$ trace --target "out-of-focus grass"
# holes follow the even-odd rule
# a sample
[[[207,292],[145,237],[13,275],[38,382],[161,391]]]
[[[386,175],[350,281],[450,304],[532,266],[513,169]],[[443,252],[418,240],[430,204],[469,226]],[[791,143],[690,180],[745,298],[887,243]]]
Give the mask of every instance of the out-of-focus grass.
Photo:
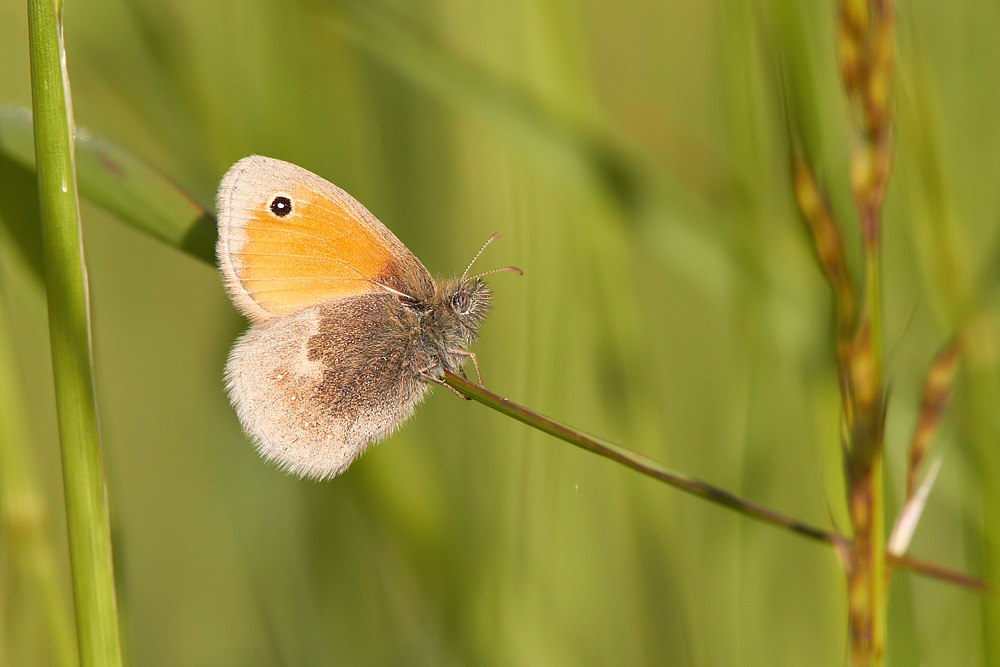
[[[495,277],[496,307],[476,348],[488,386],[504,395],[813,523],[842,518],[836,383],[829,357],[829,298],[790,198],[784,136],[766,47],[775,42],[808,79],[804,108],[815,110],[811,149],[839,220],[853,221],[844,158],[848,132],[833,55],[832,8],[775,0],[748,9],[737,3],[385,3],[184,2],[66,5],[66,30],[77,122],[159,166],[206,204],[229,163],[254,152],[292,160],[336,182],[367,204],[434,272],[457,272],[491,231],[505,232],[480,261],[521,266],[524,278]],[[213,271],[84,206],[94,313],[95,349],[126,637],[135,664],[840,664],[843,656],[843,588],[833,553],[663,489],[439,390],[402,431],[369,452],[345,475],[324,485],[290,479],[256,459],[222,393],[221,370],[227,348],[241,327]],[[988,195],[1000,172],[991,85],[998,11],[962,1],[944,9],[924,4],[900,6],[902,96],[918,71],[940,148],[933,156],[974,276],[989,268],[1000,203]],[[922,373],[949,332],[930,265],[920,256],[921,220],[935,220],[907,153],[917,142],[901,111],[898,175],[890,187],[885,236],[885,335],[892,388],[887,444],[890,508],[898,506]],[[931,452],[951,443],[912,550],[922,556],[975,571],[983,516],[974,432],[970,401],[959,395]],[[897,573],[891,592],[890,664],[981,664],[980,596]],[[29,376],[24,393],[41,471],[51,470],[55,450],[39,294],[28,271],[13,282],[16,339]],[[0,102],[25,105],[29,99],[23,7],[8,2],[0,8]],[[0,216],[17,232],[32,213],[16,165],[0,161]],[[647,203],[633,207],[589,147],[620,153]],[[44,627],[12,609],[4,616],[4,636],[44,645]],[[43,476],[47,498],[59,499],[51,473]]]
[[[25,397],[17,351],[11,336],[11,308],[3,288],[13,276],[9,268],[10,241],[5,229],[1,229],[0,238],[6,245],[0,257],[0,393],[0,518],[2,528],[4,557],[9,563],[10,580],[18,582],[3,592],[9,606],[44,621],[38,627],[48,650],[40,655],[62,667],[72,667],[78,664],[77,651],[69,596],[59,569],[54,546],[49,534],[51,511],[40,490],[26,416]],[[38,637],[32,637],[23,643],[12,637],[12,641],[3,643],[1,656],[6,664],[37,662]]]

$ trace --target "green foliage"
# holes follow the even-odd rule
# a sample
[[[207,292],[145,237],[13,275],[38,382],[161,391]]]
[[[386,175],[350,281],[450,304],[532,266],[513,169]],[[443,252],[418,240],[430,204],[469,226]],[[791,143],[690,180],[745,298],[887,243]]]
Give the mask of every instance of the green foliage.
[[[345,188],[371,209],[436,273],[459,271],[490,232],[505,233],[479,262],[519,265],[526,276],[494,276],[495,308],[476,347],[487,386],[502,395],[816,525],[846,526],[829,296],[792,198],[776,53],[786,65],[786,92],[849,249],[858,245],[845,160],[850,135],[834,58],[834,8],[777,0],[748,9],[740,3],[405,2],[69,2],[64,20],[77,123],[159,167],[207,206],[222,172],[238,158],[257,152],[299,163]],[[86,204],[83,213],[92,301],[96,369],[127,659],[134,664],[696,664],[842,664],[845,592],[833,551],[685,497],[439,389],[401,432],[366,453],[345,475],[323,485],[288,478],[256,458],[225,398],[220,375],[228,347],[242,327],[213,271]],[[1000,174],[991,74],[1000,62],[992,45],[1000,11],[970,3],[901,5],[899,150],[885,210],[883,328],[891,390],[886,443],[887,503],[893,515],[903,496],[906,454],[924,371],[968,304],[996,301],[947,291],[949,265],[986,277],[997,274],[998,201],[988,195]],[[0,215],[14,241],[3,277],[24,379],[23,394],[52,543],[62,550],[58,456],[39,277],[33,182],[9,136],[0,132]],[[983,481],[992,490],[997,373],[988,361],[960,391],[930,452],[947,454],[911,551],[971,572],[982,562]],[[890,592],[889,665],[984,663],[980,594],[898,572]],[[30,665],[51,661],[45,613],[16,595],[16,578],[0,576],[6,609],[0,642]],[[0,8],[0,102],[30,106],[24,8],[9,2]],[[198,248],[208,249],[200,205],[182,201],[158,214],[156,195],[147,202],[94,201],[164,240],[176,240],[157,221],[188,206]]]

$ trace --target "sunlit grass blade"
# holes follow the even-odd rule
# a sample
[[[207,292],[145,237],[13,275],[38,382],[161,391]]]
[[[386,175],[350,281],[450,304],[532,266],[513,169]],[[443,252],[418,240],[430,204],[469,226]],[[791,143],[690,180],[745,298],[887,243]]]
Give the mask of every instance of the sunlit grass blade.
[[[93,375],[88,291],[79,216],[73,149],[73,125],[60,18],[53,0],[28,0],[29,32],[34,132],[51,346],[62,458],[63,477],[80,662],[83,667],[121,665],[121,660],[107,499],[102,462]]]
[[[910,494],[895,523],[889,538],[887,548],[888,552],[897,556],[904,554],[908,548],[923,512],[929,494],[940,470],[942,458],[938,457],[931,464],[923,481]]]

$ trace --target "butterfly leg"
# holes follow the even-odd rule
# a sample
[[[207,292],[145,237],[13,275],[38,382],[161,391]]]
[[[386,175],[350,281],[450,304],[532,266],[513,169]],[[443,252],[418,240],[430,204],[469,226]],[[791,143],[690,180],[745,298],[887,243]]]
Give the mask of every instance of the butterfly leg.
[[[481,388],[485,388],[484,386],[477,359],[476,354],[474,353],[463,350],[454,349],[449,351],[450,354],[454,354],[471,358],[472,361],[477,374],[478,384]]]
[[[438,384],[445,387],[454,393],[460,398],[467,400],[473,400],[465,396],[442,380],[426,372],[435,367],[436,366],[430,366],[417,372],[418,375],[425,380]]]

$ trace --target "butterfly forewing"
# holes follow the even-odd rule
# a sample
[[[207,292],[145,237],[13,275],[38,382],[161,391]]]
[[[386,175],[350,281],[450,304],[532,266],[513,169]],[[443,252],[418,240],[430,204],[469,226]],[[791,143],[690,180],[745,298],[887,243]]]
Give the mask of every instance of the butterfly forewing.
[[[247,316],[259,321],[287,314],[321,303],[389,289],[417,298],[425,298],[434,287],[430,275],[420,262],[391,232],[346,192],[308,171],[290,163],[254,155],[237,162],[223,178],[218,197],[219,219],[218,258],[234,301]]]

